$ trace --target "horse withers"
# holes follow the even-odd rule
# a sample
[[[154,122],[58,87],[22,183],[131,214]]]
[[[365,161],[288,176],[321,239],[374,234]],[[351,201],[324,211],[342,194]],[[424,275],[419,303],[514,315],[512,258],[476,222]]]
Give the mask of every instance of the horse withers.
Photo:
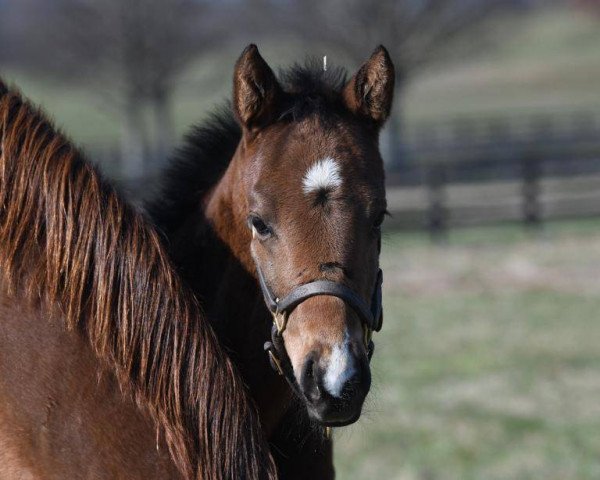
[[[379,132],[390,112],[394,88],[394,69],[386,49],[380,46],[349,81],[340,69],[323,70],[317,63],[293,67],[276,77],[253,44],[244,50],[234,69],[232,111],[227,109],[193,130],[172,164],[162,196],[149,207],[151,215],[168,238],[171,252],[182,274],[201,299],[218,335],[231,352],[257,402],[282,478],[333,478],[331,443],[314,428],[347,425],[358,419],[371,382],[369,361],[372,351],[371,332],[380,327],[380,275],[378,261],[381,244],[381,225],[386,212],[383,163],[378,148]],[[265,341],[269,357],[262,352]]]

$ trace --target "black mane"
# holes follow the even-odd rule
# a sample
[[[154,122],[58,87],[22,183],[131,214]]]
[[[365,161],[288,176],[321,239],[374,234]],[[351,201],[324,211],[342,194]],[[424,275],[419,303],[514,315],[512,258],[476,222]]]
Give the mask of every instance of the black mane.
[[[210,115],[206,121],[193,127],[184,139],[183,145],[175,152],[166,171],[159,196],[148,204],[147,210],[156,225],[168,236],[197,208],[201,199],[206,192],[219,181],[227,168],[241,138],[241,129],[228,102]],[[279,72],[278,79],[285,93],[285,101],[279,116],[279,121],[296,121],[308,115],[316,114],[324,118],[347,113],[342,101],[342,89],[346,83],[347,75],[345,69],[337,67],[324,71],[319,61],[309,58],[304,64],[296,64],[289,68]]]

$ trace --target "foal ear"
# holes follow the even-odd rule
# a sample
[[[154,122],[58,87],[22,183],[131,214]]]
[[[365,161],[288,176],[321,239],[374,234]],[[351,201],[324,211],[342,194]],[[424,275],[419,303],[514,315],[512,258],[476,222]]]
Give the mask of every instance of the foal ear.
[[[282,91],[272,70],[259,53],[256,45],[250,44],[242,53],[235,66],[233,86],[233,99],[235,112],[240,122],[246,129],[250,130],[264,126],[274,118],[278,102]]]
[[[390,114],[394,92],[395,74],[394,66],[386,49],[381,44],[373,53],[367,62],[362,65],[358,71],[347,84],[344,88],[343,97],[347,106],[352,112],[366,117],[375,122],[377,126],[381,127]]]

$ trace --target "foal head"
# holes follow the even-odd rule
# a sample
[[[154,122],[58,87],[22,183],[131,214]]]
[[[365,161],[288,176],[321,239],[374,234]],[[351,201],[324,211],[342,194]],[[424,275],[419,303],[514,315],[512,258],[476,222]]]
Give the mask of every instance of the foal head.
[[[390,111],[393,93],[394,69],[386,50],[381,46],[347,83],[338,72],[337,79],[325,78],[333,72],[310,73],[303,69],[292,70],[281,84],[252,44],[243,53],[235,66],[233,107],[244,132],[237,153],[240,215],[248,224],[247,234],[254,265],[274,297],[283,298],[299,286],[318,280],[328,280],[348,287],[369,306],[376,287],[381,239],[380,228],[386,209],[383,163],[378,150],[378,133]],[[305,299],[286,312],[281,346],[289,360],[295,388],[306,403],[310,417],[325,425],[343,425],[357,421],[371,381],[368,354],[370,335],[355,308],[337,296],[319,294]]]

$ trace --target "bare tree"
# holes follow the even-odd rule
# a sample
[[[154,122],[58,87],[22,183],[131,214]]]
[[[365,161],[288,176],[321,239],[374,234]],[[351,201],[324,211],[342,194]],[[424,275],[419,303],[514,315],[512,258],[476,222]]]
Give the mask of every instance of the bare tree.
[[[266,11],[271,11],[277,18],[271,21],[271,25],[282,25],[286,31],[291,30],[325,52],[336,52],[357,63],[376,45],[383,44],[388,48],[397,69],[395,110],[388,125],[388,131],[392,134],[389,151],[394,160],[400,157],[400,114],[402,91],[413,74],[425,65],[437,59],[452,54],[452,47],[470,35],[471,46],[479,47],[482,43],[482,37],[473,33],[480,33],[487,19],[494,13],[514,4],[506,0],[293,0],[289,2],[273,2]],[[265,5],[266,0],[255,0]]]
[[[5,1],[0,0],[0,66],[6,63],[6,58],[8,53],[7,42],[7,31],[6,33],[8,23],[7,18],[8,11],[8,7]]]
[[[210,36],[210,26],[201,21],[208,8],[206,3],[195,0],[55,0],[49,3],[42,0],[22,0],[27,6],[32,23],[27,31],[36,38],[27,63],[56,76],[65,82],[76,82],[91,85],[102,101],[103,106],[117,112],[122,120],[122,148],[126,176],[139,176],[148,165],[145,159],[152,158],[162,159],[168,154],[173,132],[170,107],[172,94],[178,77],[185,66],[205,48]],[[154,148],[150,151],[146,109],[150,106]]]
[[[19,45],[12,41],[16,31],[20,28],[22,22],[22,18],[19,14],[19,9],[15,8],[15,3],[8,0],[0,0],[0,68],[2,69],[14,65],[16,60],[20,55],[22,50]]]

